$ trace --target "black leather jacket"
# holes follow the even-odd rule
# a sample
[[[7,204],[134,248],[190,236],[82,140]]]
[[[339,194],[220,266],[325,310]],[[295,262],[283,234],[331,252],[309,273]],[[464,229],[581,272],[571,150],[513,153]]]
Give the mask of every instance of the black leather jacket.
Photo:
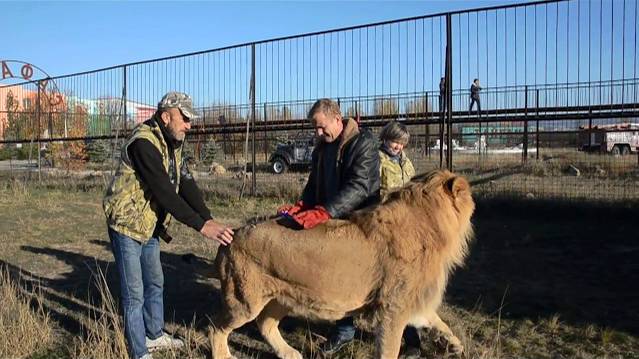
[[[332,218],[347,218],[354,211],[378,202],[380,198],[379,192],[380,188],[379,168],[380,164],[377,141],[371,132],[367,130],[360,130],[353,119],[344,120],[345,125],[335,161],[336,162],[335,177],[325,178],[322,173],[322,163],[325,149],[329,146],[322,142],[315,147],[312,157],[312,166],[308,181],[303,192],[302,199],[306,206],[323,205]],[[329,181],[335,185],[326,186],[325,181]]]

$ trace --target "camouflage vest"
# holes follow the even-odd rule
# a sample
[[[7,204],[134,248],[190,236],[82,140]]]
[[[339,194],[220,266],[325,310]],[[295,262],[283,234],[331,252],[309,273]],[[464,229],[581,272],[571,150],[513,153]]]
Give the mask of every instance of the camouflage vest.
[[[158,209],[151,192],[146,183],[140,181],[131,164],[127,150],[129,145],[138,139],[145,139],[151,142],[161,153],[164,167],[167,172],[174,171],[176,178],[176,188],[179,188],[182,146],[176,147],[174,151],[175,157],[175,162],[172,166],[169,151],[159,126],[150,126],[143,123],[134,129],[131,136],[122,148],[121,161],[103,200],[103,207],[107,220],[107,225],[114,230],[130,237],[143,243],[150,239],[153,234],[158,218],[156,214]],[[171,219],[171,215],[167,213],[163,225],[167,227]]]
[[[392,190],[401,187],[410,181],[415,174],[415,170],[411,162],[406,155],[402,152],[401,158],[399,163],[392,161],[389,155],[381,150],[379,151],[380,157],[380,192],[383,199],[384,199],[387,193]]]

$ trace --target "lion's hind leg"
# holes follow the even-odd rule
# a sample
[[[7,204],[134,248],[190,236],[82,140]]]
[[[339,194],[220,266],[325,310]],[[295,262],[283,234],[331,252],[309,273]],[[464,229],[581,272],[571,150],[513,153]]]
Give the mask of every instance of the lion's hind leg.
[[[289,310],[280,304],[275,300],[271,300],[262,311],[256,320],[259,329],[262,335],[265,339],[272,347],[279,358],[284,359],[302,359],[302,355],[288,344],[281,335],[278,327],[281,320],[283,318],[288,314]]]

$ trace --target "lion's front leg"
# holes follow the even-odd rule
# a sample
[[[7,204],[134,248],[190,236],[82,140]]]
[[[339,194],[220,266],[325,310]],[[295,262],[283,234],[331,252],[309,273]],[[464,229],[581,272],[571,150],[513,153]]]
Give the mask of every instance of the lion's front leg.
[[[390,313],[383,316],[381,325],[378,330],[376,344],[376,358],[383,359],[394,359],[398,358],[401,345],[402,335],[408,321],[402,316],[395,313]]]
[[[282,359],[302,359],[302,354],[290,346],[282,337],[278,327],[281,320],[283,318],[288,314],[289,310],[274,300],[271,300],[262,311],[256,320],[259,329],[262,335],[265,339],[273,348],[277,356]]]
[[[210,325],[208,334],[211,347],[211,355],[213,359],[236,359],[230,352],[228,345],[228,338],[230,331],[221,330]]]

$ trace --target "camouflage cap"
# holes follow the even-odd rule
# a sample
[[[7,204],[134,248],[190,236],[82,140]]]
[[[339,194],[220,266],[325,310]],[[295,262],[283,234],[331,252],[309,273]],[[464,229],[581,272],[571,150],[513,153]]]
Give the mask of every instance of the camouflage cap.
[[[187,94],[180,92],[171,91],[171,92],[166,93],[158,104],[158,109],[177,108],[181,111],[184,116],[190,119],[198,118],[199,116],[195,111],[192,104],[192,100]]]

